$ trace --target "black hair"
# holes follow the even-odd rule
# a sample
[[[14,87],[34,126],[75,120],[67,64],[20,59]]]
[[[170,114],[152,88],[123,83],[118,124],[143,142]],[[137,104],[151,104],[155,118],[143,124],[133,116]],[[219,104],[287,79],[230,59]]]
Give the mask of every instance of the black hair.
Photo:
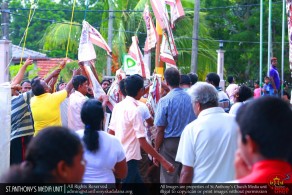
[[[270,77],[269,76],[265,76],[264,79],[270,79]]]
[[[124,96],[128,95],[127,94],[125,88],[125,79],[122,79],[119,83],[119,88],[121,92],[123,95]]]
[[[64,83],[65,82],[59,82],[56,87],[56,91],[60,91],[60,85]]]
[[[191,84],[194,85],[198,80],[198,75],[196,73],[190,72],[192,73],[188,73],[189,78],[190,76]]]
[[[23,164],[14,166],[8,173],[4,178],[2,182],[9,183],[53,183],[59,181],[51,172],[56,169],[60,161],[64,161],[68,166],[73,165],[74,157],[79,153],[82,148],[81,142],[79,138],[73,131],[63,127],[52,126],[44,129],[39,132],[38,135],[31,140],[26,151],[25,160]]]
[[[81,111],[81,119],[85,126],[83,141],[87,149],[92,152],[96,152],[99,148],[99,136],[98,131],[102,129],[104,117],[104,114],[101,102],[98,101],[94,99],[88,99],[83,105]]]
[[[110,80],[106,79],[104,79],[101,81],[101,85],[105,82],[109,82],[107,83],[111,84]]]
[[[215,86],[216,87],[218,87],[220,82],[220,78],[218,74],[212,72],[210,73],[206,76],[208,82],[209,82]]]
[[[227,79],[228,83],[232,84],[230,83],[234,82],[234,77],[232,76],[228,76],[228,77]]]
[[[41,81],[39,78],[35,78],[33,79],[32,79],[31,83],[32,91],[35,96],[37,96],[41,95],[45,93],[45,89],[43,85],[42,86]]]
[[[284,96],[285,94],[290,101],[291,97],[289,93],[287,91],[283,90],[283,94]]]
[[[20,85],[22,86],[24,83],[28,83],[31,84],[31,81],[27,80],[23,80],[25,81],[22,81]]]
[[[73,77],[72,82],[73,86],[75,90],[78,90],[78,87],[84,83],[88,80],[85,76],[81,75],[77,75]]]
[[[291,141],[292,133],[291,129],[292,125],[292,111],[289,104],[277,97],[265,96],[245,104],[239,109],[236,118],[240,130],[242,135],[241,141],[245,144],[246,142],[246,135],[249,135],[253,141],[257,144],[260,154],[266,158],[271,159],[292,160],[292,143]]]
[[[253,97],[253,93],[251,89],[245,85],[241,85],[238,90],[238,102],[243,102],[247,100],[252,97]]]
[[[134,97],[132,98],[136,97],[140,89],[144,87],[144,81],[142,77],[140,75],[136,74],[130,76],[125,79],[125,83],[123,84],[125,84],[126,94],[129,96]]]
[[[175,68],[171,67],[167,69],[166,69],[164,73],[164,77],[166,81],[168,84],[169,85],[172,87],[178,87],[180,83],[180,75],[179,71]]]
[[[257,79],[254,83],[259,85],[259,81]]]
[[[183,73],[180,77],[180,84],[184,84],[191,85],[191,81],[189,76],[184,74]]]

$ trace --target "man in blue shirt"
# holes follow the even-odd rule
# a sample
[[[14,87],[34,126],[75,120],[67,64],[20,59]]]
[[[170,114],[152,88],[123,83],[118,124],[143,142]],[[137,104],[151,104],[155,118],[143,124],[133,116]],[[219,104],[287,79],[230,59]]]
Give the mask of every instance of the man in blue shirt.
[[[278,92],[280,89],[280,79],[279,74],[277,68],[277,59],[276,57],[272,57],[271,60],[271,65],[269,73],[270,80],[273,87],[274,92],[274,96],[275,94],[277,97]]]
[[[170,67],[164,72],[164,77],[169,88],[170,88],[170,92],[164,97],[160,99],[156,110],[154,123],[157,128],[158,133],[155,142],[155,149],[164,157],[171,163],[175,166],[175,171],[172,173],[167,172],[162,167],[160,170],[160,183],[178,183],[181,169],[181,164],[175,161],[177,151],[180,137],[185,126],[191,122],[196,118],[192,108],[191,99],[189,95],[185,91],[179,87],[180,81],[180,75],[179,71],[175,68]]]

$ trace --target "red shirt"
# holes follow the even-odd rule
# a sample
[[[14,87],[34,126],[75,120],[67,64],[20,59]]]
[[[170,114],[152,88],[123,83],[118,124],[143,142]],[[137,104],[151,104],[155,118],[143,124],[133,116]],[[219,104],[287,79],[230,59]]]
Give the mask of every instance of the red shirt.
[[[250,174],[245,177],[240,179],[238,183],[270,183],[273,179],[278,178],[285,183],[292,183],[292,165],[287,162],[278,160],[262,160],[264,161],[260,161],[253,165],[251,174]]]

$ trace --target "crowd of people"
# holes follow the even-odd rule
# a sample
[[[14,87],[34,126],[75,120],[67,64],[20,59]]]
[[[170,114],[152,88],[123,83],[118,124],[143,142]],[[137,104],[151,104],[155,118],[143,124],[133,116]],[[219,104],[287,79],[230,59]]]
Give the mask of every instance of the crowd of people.
[[[149,93],[149,85],[145,86],[143,78],[137,74],[128,76],[119,82],[119,101],[110,112],[107,106],[109,96],[94,97],[90,82],[81,63],[79,70],[74,70],[72,78],[68,83],[60,83],[54,88],[61,69],[56,69],[45,79],[37,77],[31,81],[23,80],[25,69],[33,60],[27,59],[22,68],[12,81],[11,126],[10,170],[0,180],[5,183],[109,183],[113,189],[119,186],[124,190],[132,187],[126,184],[141,183],[221,183],[225,182],[254,183],[269,183],[270,176],[276,176],[286,183],[291,183],[292,165],[292,113],[291,104],[278,96],[280,89],[279,75],[276,68],[276,59],[272,58],[270,77],[266,77],[263,89],[256,82],[254,91],[246,85],[238,86],[232,76],[228,77],[229,86],[225,89],[219,86],[221,77],[215,73],[207,74],[205,81],[198,81],[198,77],[195,73],[181,74],[178,69],[172,67],[165,70],[162,85],[161,97],[155,109],[145,99]],[[112,81],[104,79],[99,84],[107,93]],[[109,124],[105,125],[106,121],[105,112],[111,113]],[[15,86],[21,83],[21,89]],[[62,64],[67,64],[65,59]]]

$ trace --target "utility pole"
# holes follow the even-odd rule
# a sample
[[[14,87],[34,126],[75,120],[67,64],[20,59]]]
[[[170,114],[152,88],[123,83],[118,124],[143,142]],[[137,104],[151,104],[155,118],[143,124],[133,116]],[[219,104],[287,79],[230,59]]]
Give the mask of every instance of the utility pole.
[[[1,115],[0,120],[1,132],[1,136],[0,141],[2,145],[0,155],[0,175],[3,175],[9,169],[10,165],[10,137],[11,129],[10,125],[11,115],[11,89],[10,84],[4,83],[9,81],[8,72],[8,68],[10,56],[10,46],[11,42],[8,39],[9,27],[8,2],[3,2],[1,6],[1,11],[2,15],[1,22],[2,32],[2,36],[0,42],[0,100],[0,111]]]
[[[8,65],[10,60],[11,48],[11,41],[7,40],[9,39],[9,21],[8,8],[8,4],[7,2],[3,2],[1,6],[1,11],[2,15],[1,22],[2,32],[2,36],[0,42],[0,83],[7,82],[9,81],[8,70],[9,70]]]
[[[112,2],[109,1],[109,13],[108,30],[108,45],[112,50],[112,41],[113,33],[112,35],[113,31],[113,21],[114,17],[113,8]],[[107,69],[106,74],[107,76],[111,76],[111,72],[112,58],[108,56],[107,59]]]
[[[268,55],[267,70],[267,76],[271,76],[269,75],[269,71],[271,63],[272,47],[272,0],[269,0],[269,15],[268,22],[269,20],[268,25]]]
[[[195,0],[194,11],[194,17],[193,28],[192,45],[192,50],[191,67],[191,72],[197,73],[198,61],[198,42],[199,24],[199,18],[200,4],[200,0]]]
[[[218,74],[220,78],[220,82],[219,85],[225,92],[225,83],[223,75],[224,77],[224,56],[225,50],[223,50],[223,41],[220,41],[219,44],[219,49],[215,51],[218,53],[217,62],[217,74]]]

